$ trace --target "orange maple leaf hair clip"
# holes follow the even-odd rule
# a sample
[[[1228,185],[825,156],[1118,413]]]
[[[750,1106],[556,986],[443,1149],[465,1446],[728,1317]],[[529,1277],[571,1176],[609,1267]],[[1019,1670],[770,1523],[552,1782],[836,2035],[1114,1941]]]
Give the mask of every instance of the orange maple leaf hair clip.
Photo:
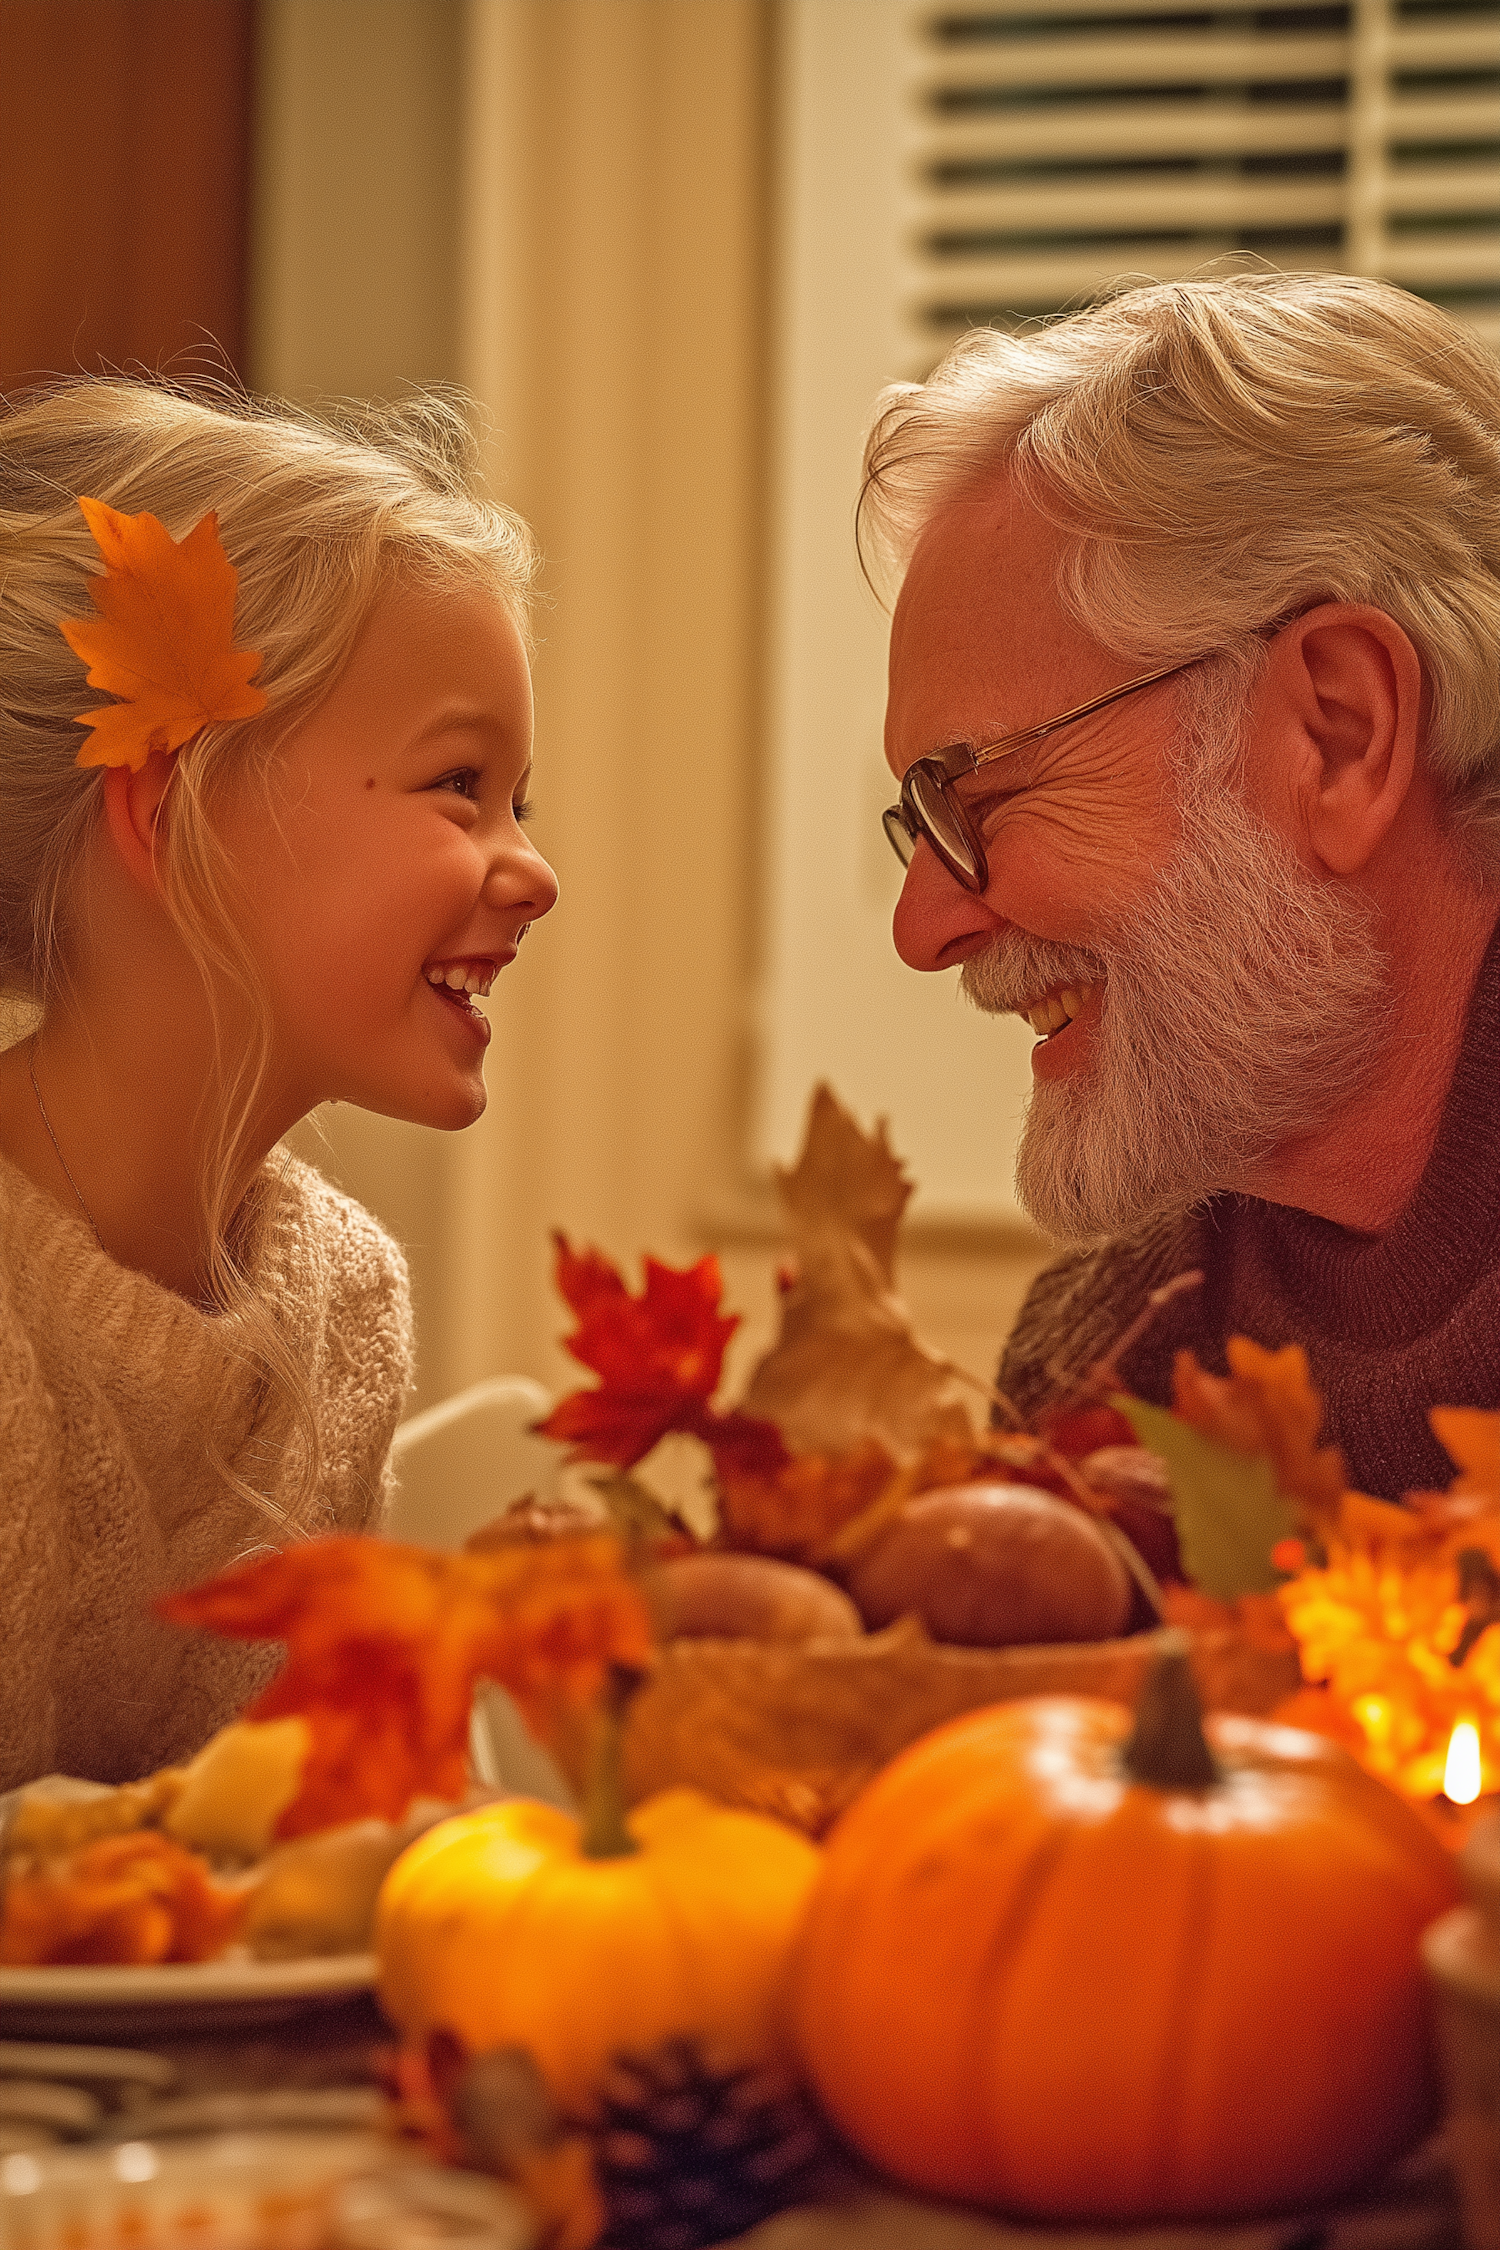
[[[209,513],[179,542],[150,512],[128,516],[95,499],[81,496],[78,503],[105,563],[105,573],[87,582],[100,619],[62,620],[59,628],[76,655],[88,664],[87,683],[120,699],[76,717],[92,730],[76,757],[79,767],[127,765],[138,772],[153,751],[174,753],[210,723],[253,717],[266,708],[267,696],[249,683],[262,662],[260,653],[234,649],[233,623],[238,578],[219,539],[216,513]]]

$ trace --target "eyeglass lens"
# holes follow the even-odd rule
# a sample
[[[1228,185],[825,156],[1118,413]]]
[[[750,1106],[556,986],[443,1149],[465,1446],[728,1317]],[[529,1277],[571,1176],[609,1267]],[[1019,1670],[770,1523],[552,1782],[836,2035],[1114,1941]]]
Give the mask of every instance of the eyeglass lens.
[[[988,868],[960,810],[951,800],[937,778],[920,762],[909,769],[903,786],[903,796],[943,864],[962,886],[976,892],[984,890]]]
[[[882,823],[886,836],[903,867],[909,866],[915,849],[916,838],[908,827],[904,810],[899,804],[886,809],[882,816]]]

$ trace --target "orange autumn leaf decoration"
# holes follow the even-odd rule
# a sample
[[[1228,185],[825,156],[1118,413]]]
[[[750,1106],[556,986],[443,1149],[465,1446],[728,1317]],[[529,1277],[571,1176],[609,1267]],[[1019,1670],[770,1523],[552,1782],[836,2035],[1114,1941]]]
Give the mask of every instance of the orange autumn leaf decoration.
[[[1500,1765],[1500,1412],[1463,1407],[1434,1407],[1429,1423],[1460,1471],[1446,1492],[1408,1492],[1403,1506],[1346,1491],[1334,1519],[1318,1522],[1316,1543],[1287,1558],[1297,1573],[1278,1595],[1308,1684],[1274,1715],[1344,1740],[1368,1768],[1413,1799],[1434,1798],[1443,1790],[1451,1731],[1461,1719],[1477,1727],[1487,1790]]]
[[[142,766],[153,751],[175,752],[210,723],[253,717],[266,707],[266,695],[249,683],[262,662],[259,653],[234,649],[233,624],[238,578],[219,540],[216,514],[208,513],[179,543],[150,512],[128,516],[95,499],[81,497],[78,502],[105,562],[105,574],[87,582],[99,619],[63,620],[59,627],[73,651],[88,664],[87,683],[120,699],[77,717],[93,730],[77,756],[79,766]]]
[[[1500,1567],[1500,1411],[1461,1407],[1433,1407],[1428,1416],[1430,1427],[1459,1470],[1445,1491],[1410,1490],[1399,1507],[1355,1493],[1345,1494],[1337,1528],[1343,1540],[1370,1549],[1440,1552],[1450,1560],[1465,1546],[1477,1543],[1487,1548]]]
[[[1450,1487],[1450,1496],[1487,1500],[1500,1506],[1500,1412],[1466,1407],[1434,1407],[1428,1417],[1437,1438],[1461,1472]]]
[[[1244,1454],[1263,1453],[1271,1457],[1278,1491],[1301,1504],[1312,1519],[1330,1524],[1336,1517],[1345,1489],[1343,1461],[1336,1447],[1319,1448],[1316,1442],[1322,1419],[1322,1401],[1311,1385],[1306,1353],[1296,1344],[1272,1352],[1239,1335],[1227,1339],[1228,1378],[1205,1373],[1190,1350],[1177,1353],[1173,1379],[1175,1413],[1204,1436]]]
[[[721,1522],[732,1548],[804,1563],[816,1558],[847,1524],[863,1515],[881,1498],[897,1473],[897,1464],[877,1438],[867,1438],[843,1453],[800,1453],[763,1473],[728,1471],[721,1478]]]
[[[1162,1590],[1162,1622],[1195,1631],[1235,1630],[1249,1646],[1268,1652],[1282,1652],[1295,1645],[1283,1615],[1279,1593],[1243,1593],[1230,1600],[1219,1599],[1185,1583],[1168,1583]]]
[[[289,1650],[286,1667],[245,1714],[254,1721],[304,1716],[313,1735],[298,1794],[279,1819],[276,1833],[284,1839],[371,1815],[397,1820],[418,1795],[454,1802],[466,1791],[470,1707],[476,1682],[488,1677],[510,1690],[533,1732],[553,1743],[591,1710],[612,1664],[644,1669],[650,1658],[650,1628],[644,1603],[611,1536],[587,1535],[481,1553],[442,1553],[373,1538],[335,1536],[250,1560],[158,1604],[170,1620],[237,1638],[283,1641]]]

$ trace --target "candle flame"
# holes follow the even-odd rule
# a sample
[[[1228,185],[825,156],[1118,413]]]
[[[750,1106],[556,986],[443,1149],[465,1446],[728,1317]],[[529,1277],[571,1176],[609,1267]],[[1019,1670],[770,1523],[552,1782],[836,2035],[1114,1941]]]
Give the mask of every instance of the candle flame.
[[[1469,1804],[1479,1796],[1482,1787],[1479,1737],[1477,1727],[1469,1720],[1460,1720],[1453,1727],[1448,1746],[1444,1775],[1443,1793],[1455,1804]]]

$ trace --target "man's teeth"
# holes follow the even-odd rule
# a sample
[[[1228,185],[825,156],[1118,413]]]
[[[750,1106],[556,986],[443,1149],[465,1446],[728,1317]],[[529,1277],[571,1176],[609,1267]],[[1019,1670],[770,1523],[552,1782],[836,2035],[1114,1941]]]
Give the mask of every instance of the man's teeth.
[[[494,965],[486,964],[478,967],[452,964],[445,967],[437,966],[426,971],[427,981],[435,987],[446,987],[455,992],[461,991],[470,996],[486,997],[491,990],[497,971]]]
[[[1025,1012],[1026,1019],[1038,1037],[1049,1037],[1080,1014],[1096,989],[1094,984],[1065,988],[1040,1000]]]

